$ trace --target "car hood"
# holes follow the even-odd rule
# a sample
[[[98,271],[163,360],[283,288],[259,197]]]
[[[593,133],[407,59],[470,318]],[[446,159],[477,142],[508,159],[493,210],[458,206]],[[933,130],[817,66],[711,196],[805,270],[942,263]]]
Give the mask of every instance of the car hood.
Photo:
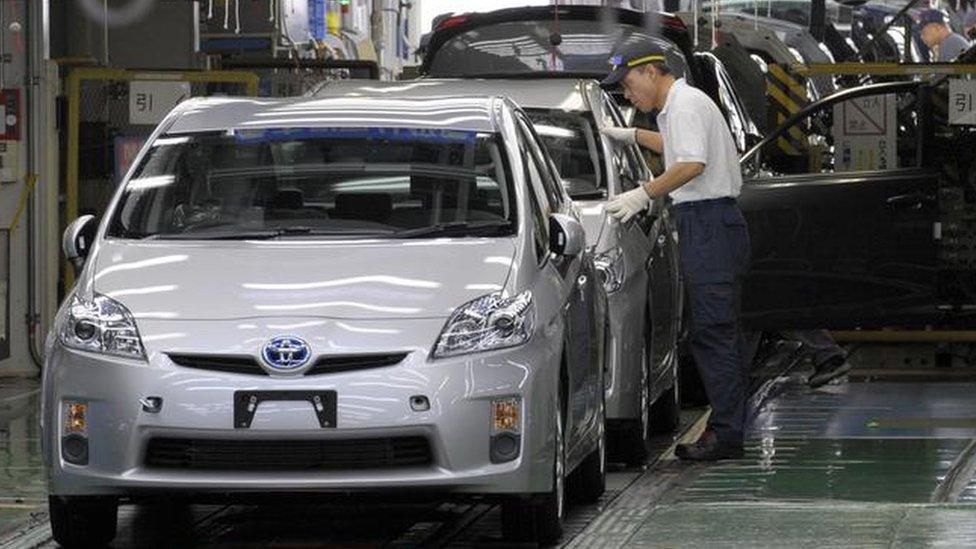
[[[516,252],[513,238],[469,238],[427,240],[334,242],[260,241],[195,243],[104,241],[100,244],[91,278],[92,291],[109,296],[124,304],[136,319],[210,320],[267,317],[307,317],[349,319],[445,318],[457,307],[480,296],[505,288]]]

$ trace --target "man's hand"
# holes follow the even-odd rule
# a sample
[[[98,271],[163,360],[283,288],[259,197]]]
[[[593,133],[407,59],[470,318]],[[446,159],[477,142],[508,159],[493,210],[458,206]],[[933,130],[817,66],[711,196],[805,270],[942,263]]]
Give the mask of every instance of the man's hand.
[[[639,188],[628,191],[617,196],[607,204],[606,211],[612,216],[621,222],[626,223],[639,214],[647,210],[651,203],[651,198],[641,185]]]
[[[637,128],[628,128],[606,127],[601,130],[602,133],[611,139],[619,143],[626,144],[634,144],[637,140]]]

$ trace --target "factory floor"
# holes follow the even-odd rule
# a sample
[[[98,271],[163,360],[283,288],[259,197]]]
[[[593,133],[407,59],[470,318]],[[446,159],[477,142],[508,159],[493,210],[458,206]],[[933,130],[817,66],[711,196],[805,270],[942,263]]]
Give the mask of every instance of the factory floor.
[[[976,547],[976,368],[900,368],[891,366],[888,354],[864,352],[851,359],[856,365],[850,376],[814,391],[806,386],[802,367],[785,371],[760,383],[753,397],[753,420],[744,459],[711,464],[684,464],[673,457],[674,442],[696,438],[707,418],[707,409],[686,409],[679,433],[656,440],[656,458],[644,468],[611,468],[607,493],[599,504],[570,506],[562,545],[575,548],[656,547]],[[165,505],[121,507],[117,547],[511,547],[500,538],[499,510],[490,504],[430,502],[421,504],[336,503],[308,505]],[[37,415],[39,399],[37,381],[0,378],[0,548],[55,547],[48,525]]]

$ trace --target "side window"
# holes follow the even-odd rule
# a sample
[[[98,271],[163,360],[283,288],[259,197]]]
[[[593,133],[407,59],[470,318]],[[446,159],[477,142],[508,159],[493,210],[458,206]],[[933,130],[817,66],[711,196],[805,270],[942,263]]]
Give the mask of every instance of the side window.
[[[540,263],[547,257],[549,240],[548,219],[551,209],[542,182],[542,177],[538,167],[532,157],[527,139],[520,125],[517,133],[519,154],[522,159],[523,171],[528,180],[526,181],[528,189],[527,195],[529,200],[534,228],[536,256]]]
[[[555,212],[562,209],[564,202],[564,194],[559,175],[554,168],[544,144],[535,132],[531,122],[519,115],[519,128],[530,152],[530,163],[535,165],[536,171],[539,175],[541,184],[550,204]]]

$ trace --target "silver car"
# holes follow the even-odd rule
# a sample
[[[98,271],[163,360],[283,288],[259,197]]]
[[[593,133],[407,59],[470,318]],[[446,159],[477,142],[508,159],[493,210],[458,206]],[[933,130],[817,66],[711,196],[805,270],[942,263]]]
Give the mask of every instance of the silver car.
[[[606,401],[612,458],[637,465],[648,458],[648,441],[652,432],[669,432],[676,429],[680,411],[677,386],[677,346],[681,324],[681,292],[676,237],[667,211],[660,202],[643,218],[626,225],[619,224],[604,212],[604,201],[652,177],[637,146],[620,146],[600,133],[600,128],[624,125],[622,115],[613,100],[595,81],[557,78],[534,79],[423,79],[402,82],[338,81],[324,82],[314,94],[318,96],[455,97],[488,93],[504,94],[515,101],[531,118],[570,196],[580,207],[587,236],[587,246],[594,251],[603,286],[609,298],[609,363]]]
[[[606,301],[575,207],[562,188],[526,115],[508,99],[482,96],[439,100],[381,99],[207,99],[186,101],[171,113],[148,140],[97,227],[90,216],[74,221],[64,234],[65,253],[81,270],[48,338],[43,390],[43,442],[50,479],[50,514],[55,538],[64,545],[108,542],[115,534],[118,502],[158,496],[195,498],[261,492],[387,492],[491,497],[501,501],[506,535],[549,543],[559,537],[568,476],[584,500],[601,495],[605,482],[604,325]]]

